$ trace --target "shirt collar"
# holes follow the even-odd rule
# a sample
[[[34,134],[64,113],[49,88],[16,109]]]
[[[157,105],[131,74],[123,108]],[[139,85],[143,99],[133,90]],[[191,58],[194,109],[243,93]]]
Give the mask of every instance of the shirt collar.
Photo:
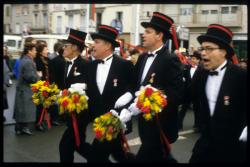
[[[225,66],[227,62],[227,60],[225,60],[219,67],[214,70],[214,71],[218,71],[219,72],[224,69]]]
[[[162,46],[155,50],[151,52],[149,50],[148,54],[154,54],[155,55],[157,51],[161,50],[163,46],[162,44]]]
[[[73,65],[74,61],[75,60],[79,57],[75,57],[72,59],[68,61],[72,62]]]
[[[113,58],[110,58],[114,55],[112,54],[107,57],[103,59],[104,63],[105,63],[111,59]]]

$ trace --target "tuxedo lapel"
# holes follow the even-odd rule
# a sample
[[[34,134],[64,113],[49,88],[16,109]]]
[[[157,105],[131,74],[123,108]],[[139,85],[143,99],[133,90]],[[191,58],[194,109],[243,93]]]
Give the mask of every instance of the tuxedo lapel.
[[[140,85],[143,72],[147,59],[148,58],[146,54],[144,54],[140,56],[144,56],[142,57],[143,61],[142,59],[142,64],[139,71],[138,77],[138,81],[137,85]]]
[[[101,94],[98,88],[96,78],[97,66],[99,65],[97,63],[91,62],[92,63],[91,66],[89,73],[91,74],[90,77],[90,83],[92,83],[94,88],[96,94],[97,93],[98,95],[102,95]]]
[[[155,59],[151,65],[142,83],[142,85],[146,85],[151,77],[152,74],[155,69],[155,67],[158,67],[156,66],[160,63],[159,62],[161,55],[159,55],[161,54],[157,55]]]
[[[117,61],[118,61],[116,57],[113,55],[113,59],[109,70],[107,78],[105,83],[104,88],[102,95],[104,95],[106,91],[110,88],[112,88],[109,86],[113,86],[112,81],[113,83],[114,75],[114,71],[119,68],[117,66]]]
[[[220,111],[222,110],[219,108],[223,107],[220,105],[225,105],[224,102],[224,97],[226,97],[226,96],[230,98],[229,95],[229,89],[230,91],[229,87],[231,82],[230,81],[231,76],[230,72],[231,68],[230,67],[232,66],[228,65],[227,64],[227,68],[224,75],[221,85],[218,95],[215,107],[215,111],[219,110]],[[218,112],[214,112],[215,115]],[[229,101],[231,100],[229,99],[228,99]]]

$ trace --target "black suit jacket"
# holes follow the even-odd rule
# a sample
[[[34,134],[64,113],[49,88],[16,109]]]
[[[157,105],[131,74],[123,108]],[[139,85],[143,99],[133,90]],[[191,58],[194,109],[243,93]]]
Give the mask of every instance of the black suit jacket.
[[[208,71],[202,69],[198,74],[197,78],[194,82],[194,86],[196,90],[195,96],[200,99],[201,107],[201,136],[195,146],[194,150],[197,150],[207,148],[213,148],[219,150],[224,150],[224,152],[228,152],[231,154],[236,154],[238,153],[232,150],[239,147],[239,137],[243,129],[246,124],[246,115],[247,109],[246,96],[247,80],[246,71],[235,65],[228,62],[224,77],[222,81],[217,100],[215,107],[214,115],[211,118],[210,114],[208,102],[205,90],[208,76]]]
[[[65,89],[65,79],[64,81],[65,68],[66,62],[63,56],[64,55],[59,55],[57,56],[50,61],[49,66],[50,76],[49,74],[50,78],[50,82],[53,83],[53,82],[57,84],[58,88],[62,90]]]
[[[77,59],[75,59],[68,76],[66,76],[66,72],[67,70],[65,66],[64,80],[64,84],[65,82],[64,88],[68,89],[71,85],[71,84],[80,83],[86,83],[87,73],[87,65],[88,65],[86,60],[82,59],[80,55],[79,55]],[[81,132],[85,132],[87,124],[88,124],[90,120],[89,113],[86,109],[79,114],[76,115],[78,121],[78,125],[80,134],[85,134]],[[66,117],[67,121],[67,125],[69,128],[69,129],[73,131],[72,122],[72,121],[71,117]],[[77,74],[75,73],[79,73],[79,75]]]
[[[97,117],[113,109],[116,101],[119,97],[128,91],[131,91],[132,87],[133,77],[133,67],[132,63],[119,57],[115,55],[113,55],[113,59],[111,65],[106,82],[104,88],[103,92],[104,93],[100,94],[97,84],[96,79],[97,64],[98,65],[95,61],[89,63],[88,73],[87,84],[88,88],[87,89],[87,93],[89,97],[89,108],[92,120]],[[115,86],[115,82],[117,82],[117,86]]]
[[[161,113],[159,113],[160,124],[171,144],[178,138],[177,115],[178,110],[178,106],[182,100],[184,88],[183,76],[181,68],[181,64],[177,56],[169,53],[167,48],[164,46],[158,53],[158,54],[151,66],[142,84],[143,85],[150,84],[150,79],[152,82],[152,74],[154,73],[153,81],[152,86],[163,91],[167,96],[168,105],[163,109]],[[138,119],[139,123],[139,134],[143,145],[145,143],[152,145],[161,145],[160,138],[159,129],[154,118],[152,121],[146,121],[141,114]],[[137,63],[135,67],[137,76],[137,91],[141,85],[140,81],[143,71],[147,57],[143,53],[139,58]]]

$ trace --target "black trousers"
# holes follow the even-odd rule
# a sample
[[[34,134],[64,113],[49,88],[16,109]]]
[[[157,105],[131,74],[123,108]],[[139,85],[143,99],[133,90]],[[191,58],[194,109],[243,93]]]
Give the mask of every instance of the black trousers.
[[[109,156],[112,155],[116,161],[123,163],[128,162],[134,162],[135,156],[131,153],[123,151],[121,139],[119,136],[118,138],[111,141],[105,141],[101,142],[95,138],[92,144],[92,155],[89,162],[94,163],[111,163],[110,159],[109,161]]]
[[[65,163],[73,163],[74,159],[74,152],[76,151],[82,156],[88,160],[90,156],[91,150],[91,146],[90,144],[85,142],[85,136],[79,128],[80,144],[80,146],[78,147],[76,146],[75,141],[75,136],[72,128],[67,128],[64,133],[61,139],[59,146],[60,158],[60,162]]]
[[[154,145],[149,143],[147,144],[142,144],[136,156],[136,162],[143,162],[143,163],[147,162],[152,163],[150,162],[161,163],[177,163],[177,161],[170,153],[164,157],[163,155],[162,145]]]

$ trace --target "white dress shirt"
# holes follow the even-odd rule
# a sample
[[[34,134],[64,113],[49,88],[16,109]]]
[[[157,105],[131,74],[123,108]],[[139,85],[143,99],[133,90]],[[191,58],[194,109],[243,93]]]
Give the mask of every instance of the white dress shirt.
[[[192,79],[194,74],[197,69],[198,66],[197,65],[193,67],[191,67],[190,72],[191,79]]]
[[[226,65],[227,61],[226,61],[220,65],[215,71],[219,72],[218,73],[218,75],[212,75],[214,76],[209,75],[206,84],[206,94],[208,101],[210,112],[210,116],[213,116],[215,107],[217,101],[218,93],[219,93],[222,81],[223,80],[226,69],[226,67],[224,68],[222,68]]]
[[[148,54],[152,54],[155,56],[149,57],[148,57],[147,61],[144,67],[142,76],[141,80],[141,84],[143,82],[148,72],[150,67],[155,59],[157,55],[156,52],[160,50],[161,48],[162,50],[163,44],[162,46],[152,52],[148,52]]]
[[[108,75],[111,65],[113,58],[113,54],[112,54],[109,56],[104,59],[103,58],[104,63],[100,63],[97,65],[96,80],[99,91],[102,95],[104,88]]]
[[[74,59],[68,60],[73,64],[69,64],[67,74],[67,78],[68,76],[70,71],[73,65],[75,59],[76,61],[77,57],[72,58]]]

